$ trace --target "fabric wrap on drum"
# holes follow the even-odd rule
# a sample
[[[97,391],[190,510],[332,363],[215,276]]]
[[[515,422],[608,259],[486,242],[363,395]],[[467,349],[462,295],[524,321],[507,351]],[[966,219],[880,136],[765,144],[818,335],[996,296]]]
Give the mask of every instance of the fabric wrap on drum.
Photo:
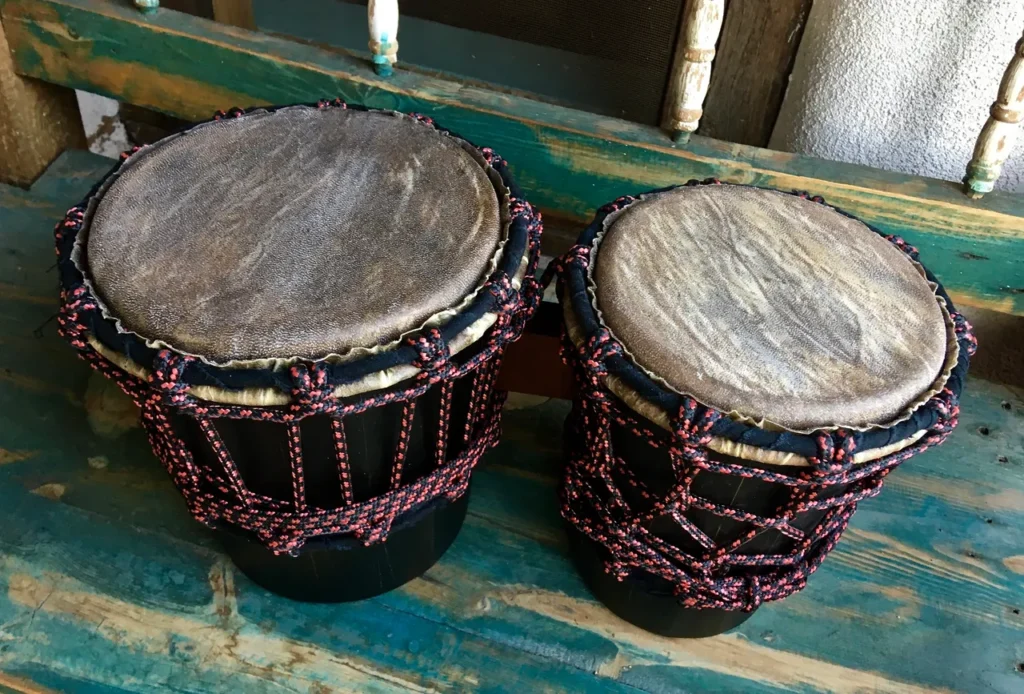
[[[709,403],[663,379],[665,368],[684,374],[691,364],[662,359],[659,369],[651,370],[651,346],[674,337],[661,330],[664,311],[699,312],[709,307],[690,301],[691,293],[665,290],[658,299],[680,304],[660,307],[651,299],[641,306],[630,306],[627,290],[618,285],[617,321],[635,326],[650,318],[658,324],[644,335],[647,365],[643,367],[603,314],[608,307],[599,300],[602,238],[634,204],[671,199],[677,211],[703,204],[728,218],[737,199],[773,197],[751,214],[784,226],[784,215],[767,208],[807,205],[810,215],[832,213],[839,225],[860,221],[814,197],[707,180],[624,197],[601,208],[573,248],[555,262],[564,320],[563,357],[573,369],[577,388],[565,433],[567,462],[562,485],[562,513],[573,535],[585,573],[597,563],[610,580],[592,576],[587,581],[598,596],[628,620],[667,635],[709,635],[736,625],[763,602],[781,599],[803,588],[846,527],[859,501],[877,494],[885,476],[901,462],[943,441],[957,423],[959,397],[977,341],[937,280],[919,264],[917,251],[901,239],[864,225],[867,240],[885,238],[905,264],[898,271],[925,280],[943,317],[931,322],[946,337],[931,340],[933,373],[913,401],[898,406],[883,420],[781,423],[728,401]],[[681,609],[726,616],[713,626],[680,627],[653,613],[667,605],[644,606],[652,615],[631,614],[625,595],[644,592],[671,597]],[[715,242],[727,241],[693,263],[735,263],[737,274],[758,276],[741,257],[742,229],[735,236],[706,234]],[[650,254],[651,267],[635,268],[646,260],[623,256],[616,266],[664,280],[664,247]],[[773,332],[756,310],[739,320],[751,322],[751,339]],[[688,333],[694,342],[728,342],[732,336],[726,328],[720,337]],[[702,235],[709,227],[690,220],[685,233]],[[686,277],[679,271],[671,278],[679,283],[708,281],[708,277]],[[771,498],[757,499],[753,488],[739,490],[745,481]],[[777,286],[756,287],[770,299]],[[615,581],[633,586],[616,594]],[[693,384],[705,377],[690,369]],[[667,232],[656,243],[673,243]]]
[[[326,536],[348,538],[367,547],[385,541],[391,531],[435,506],[464,496],[471,471],[483,453],[497,443],[503,395],[493,387],[504,347],[520,335],[541,296],[535,274],[539,256],[541,218],[510,178],[506,162],[490,149],[478,149],[424,117],[367,109],[335,100],[303,105],[221,112],[214,120],[190,126],[171,138],[208,135],[215,128],[245,127],[279,118],[282,131],[323,114],[340,127],[356,118],[378,118],[380,126],[405,128],[416,137],[434,138],[479,169],[493,187],[502,226],[500,242],[474,289],[456,301],[426,297],[443,305],[428,318],[403,317],[412,322],[368,344],[357,342],[339,350],[318,348],[257,354],[247,345],[219,354],[200,353],[163,336],[142,335],[111,310],[92,274],[85,241],[106,193],[162,143],[125,153],[120,163],[55,229],[63,301],[58,319],[61,333],[93,367],[115,381],[139,406],[151,443],[197,520],[213,527],[239,529],[252,535],[275,554],[296,554],[308,541]],[[288,498],[273,498],[248,490],[214,423],[222,419],[276,424],[285,427],[294,493]],[[344,419],[394,404],[402,407],[391,482],[385,494],[355,501],[345,471],[351,457],[345,446]],[[323,417],[329,450],[338,457],[340,506],[324,509],[308,503],[303,473],[303,441],[306,419]],[[415,415],[415,402],[428,391],[437,393],[441,419],[430,425],[437,431],[436,464],[417,480],[403,480],[402,464]],[[463,397],[464,431],[448,431],[453,394],[465,382]],[[198,425],[197,440],[186,446],[178,417]],[[127,206],[133,210],[145,205],[145,187],[137,185]],[[299,143],[289,156],[314,156],[317,148]],[[330,267],[314,280],[330,291]],[[388,315],[388,296],[368,295]],[[393,185],[400,190],[410,172],[398,170]],[[275,328],[276,316],[260,315],[258,324]],[[254,169],[252,185],[260,185],[267,173]],[[453,457],[446,454],[448,442],[454,450],[457,435],[461,452]],[[455,249],[459,231],[453,228],[449,245]],[[402,141],[386,143],[391,150],[401,152]],[[293,333],[282,329],[280,340],[285,345]],[[265,343],[264,334],[255,334],[253,344]],[[227,193],[208,189],[208,196]],[[194,446],[206,447],[201,457]],[[358,317],[358,304],[349,312]]]

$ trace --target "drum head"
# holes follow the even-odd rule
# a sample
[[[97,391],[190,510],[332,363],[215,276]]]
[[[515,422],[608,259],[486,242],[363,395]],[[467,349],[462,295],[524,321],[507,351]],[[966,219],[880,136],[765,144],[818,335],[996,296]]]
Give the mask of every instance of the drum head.
[[[498,176],[469,144],[401,114],[332,108],[290,107],[271,112],[259,111],[195,127],[135,154],[110,182],[89,211],[84,255],[95,291],[124,330],[214,362],[297,357],[314,358],[387,344],[449,309],[457,309],[492,273],[507,221],[507,196]]]
[[[917,264],[867,226],[826,206],[788,194],[742,186],[712,185],[680,188],[647,196],[607,219],[591,275],[596,306],[604,322],[638,365],[669,387],[723,411],[797,431],[838,426],[859,427],[890,423],[929,395],[947,364],[947,322],[933,289]]]

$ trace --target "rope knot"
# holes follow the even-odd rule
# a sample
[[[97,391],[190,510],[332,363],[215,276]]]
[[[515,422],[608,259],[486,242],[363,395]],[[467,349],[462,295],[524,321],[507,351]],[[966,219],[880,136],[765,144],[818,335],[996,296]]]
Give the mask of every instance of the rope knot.
[[[243,109],[236,107],[232,107],[226,111],[222,110],[218,110],[214,115],[214,120],[217,121],[229,118],[238,118],[244,115],[246,113]]]
[[[127,150],[121,152],[118,159],[122,162],[126,161],[126,160],[143,148],[140,146],[134,146]]]
[[[931,427],[931,431],[940,436],[940,443],[957,426],[960,411],[958,397],[947,387],[935,395],[931,401],[931,407],[936,411],[937,417],[936,423]]]
[[[897,235],[886,235],[885,238],[913,260],[918,260],[919,253],[917,248],[911,245],[901,237]]]
[[[347,108],[347,104],[339,98],[332,99],[320,99],[317,103],[317,108],[321,110],[334,107],[345,109]]]
[[[628,196],[623,196],[599,208],[598,213],[606,215],[619,210],[633,203],[637,199],[635,196],[627,195]]]
[[[593,335],[581,345],[578,351],[579,361],[588,375],[593,385],[598,385],[608,372],[605,362],[610,356],[621,356],[623,352],[622,346],[613,338],[608,330],[602,327],[595,331]]]
[[[432,127],[436,127],[434,120],[430,117],[419,113],[414,113],[410,115],[416,120],[424,124]]]
[[[509,205],[510,215],[516,219],[521,218],[526,220],[528,225],[533,224],[540,218],[540,214],[534,206],[527,201],[519,198],[509,197]]]
[[[180,381],[185,369],[193,359],[187,356],[176,354],[167,349],[162,349],[156,355],[148,381],[151,387],[165,394],[168,400],[173,404],[181,404],[188,398],[189,384]]]
[[[678,440],[687,447],[705,446],[713,436],[711,432],[714,426],[722,416],[721,412],[713,408],[702,405],[695,399],[691,397],[683,397],[681,404],[672,424],[674,433]]]
[[[92,300],[85,287],[81,286],[69,291],[61,290],[61,305],[57,314],[58,334],[70,342],[73,347],[80,351],[86,351],[89,343],[84,339],[88,329],[82,314],[98,309],[96,304]]]
[[[427,378],[433,383],[437,382],[444,378],[448,369],[451,355],[449,348],[443,337],[441,331],[436,328],[432,328],[419,335],[409,338],[407,342],[418,351],[414,365],[421,370],[420,377]]]
[[[493,167],[501,166],[505,164],[505,160],[492,149],[488,147],[485,147],[480,149],[481,154],[487,163]]]
[[[333,389],[328,381],[327,369],[325,364],[321,362],[315,362],[310,364],[299,363],[292,366],[290,372],[293,382],[291,392],[293,402],[290,407],[294,410],[309,408],[316,410],[322,410],[333,403]]]
[[[825,475],[835,475],[848,472],[853,466],[857,440],[852,432],[842,429],[838,429],[833,432],[819,434],[816,438],[817,454],[809,460],[817,473]]]
[[[957,340],[966,351],[969,357],[973,357],[977,350],[978,344],[977,339],[973,331],[973,327],[969,321],[960,313],[951,310],[950,314],[954,324],[954,330]]]
[[[512,284],[511,278],[506,273],[501,273],[493,281],[489,283],[488,290],[493,296],[495,300],[495,308],[506,321],[511,318],[513,314],[521,305],[521,299],[520,292]]]

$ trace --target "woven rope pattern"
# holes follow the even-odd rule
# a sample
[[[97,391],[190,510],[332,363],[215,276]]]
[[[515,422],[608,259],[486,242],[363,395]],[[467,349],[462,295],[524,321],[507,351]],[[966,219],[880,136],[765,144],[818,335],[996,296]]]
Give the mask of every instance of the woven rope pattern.
[[[512,219],[526,222],[528,269],[518,290],[508,274],[498,269],[482,289],[493,297],[497,321],[480,340],[473,356],[461,361],[454,359],[440,329],[428,329],[406,341],[415,351],[418,374],[395,389],[366,395],[352,402],[336,400],[323,362],[298,363],[290,369],[291,403],[280,407],[254,407],[217,404],[195,398],[181,375],[196,358],[164,349],[158,352],[150,367],[148,381],[129,374],[103,357],[89,344],[89,327],[99,318],[100,308],[85,282],[63,283],[58,321],[60,333],[93,368],[115,381],[138,406],[153,450],[167,470],[195,519],[210,526],[226,523],[251,532],[276,554],[297,552],[310,538],[329,535],[351,535],[368,545],[385,540],[397,519],[444,497],[455,501],[467,491],[472,470],[486,451],[497,444],[504,393],[494,388],[505,346],[519,337],[541,298],[541,288],[534,276],[539,259],[542,222],[539,214],[527,201],[510,199]],[[232,457],[217,431],[215,421],[224,418],[280,423],[286,425],[293,497],[284,501],[255,493],[247,488]],[[389,492],[356,504],[353,497],[352,466],[345,437],[344,418],[393,403],[402,403],[402,418],[392,466]],[[313,508],[306,503],[303,451],[299,421],[313,415],[330,417],[342,506],[330,509]],[[441,392],[434,470],[409,484],[403,484],[403,471],[417,399],[436,386]],[[448,457],[453,382],[471,378],[469,411],[467,415],[460,455]],[[218,465],[206,465],[180,438],[171,423],[175,414],[194,418]],[[70,210],[55,230],[58,257],[64,261],[83,225],[88,200]],[[490,164],[505,166],[492,150],[481,150]],[[323,101],[320,108],[345,107],[342,101]],[[216,118],[238,117],[244,112],[234,109]],[[433,125],[429,118],[417,116],[424,124]]]
[[[607,359],[624,355],[623,347],[602,326],[578,347],[563,336],[563,359],[572,367],[577,388],[567,426],[567,462],[561,490],[563,518],[607,550],[606,571],[620,580],[651,575],[669,582],[683,607],[752,611],[765,601],[781,599],[803,588],[810,576],[836,544],[861,500],[878,495],[885,477],[902,462],[943,441],[958,423],[958,395],[947,386],[922,407],[934,409],[937,421],[915,445],[871,462],[854,466],[856,433],[842,429],[815,435],[817,451],[807,469],[789,475],[746,465],[737,459],[719,459],[707,448],[714,425],[725,415],[686,396],[671,417],[672,432],[656,431],[606,389]],[[693,491],[695,481],[706,473],[758,480],[786,489],[774,513],[760,515],[701,497]],[[673,482],[668,492],[657,493],[644,484],[612,445],[612,431],[618,427],[668,455]],[[688,512],[695,509],[744,524],[745,530],[720,544],[696,526]],[[777,531],[793,542],[788,552],[773,554],[745,552],[743,547],[767,530]],[[590,245],[576,245],[549,268],[563,279],[568,271],[586,271],[590,261]],[[650,530],[653,521],[667,517],[702,550],[685,552]],[[952,312],[960,348],[973,355],[977,345],[968,322],[959,313]],[[820,521],[804,532],[793,523],[808,512],[823,512]],[[636,200],[626,196],[604,207],[602,213],[614,212]],[[914,260],[918,252],[898,237],[886,237]]]

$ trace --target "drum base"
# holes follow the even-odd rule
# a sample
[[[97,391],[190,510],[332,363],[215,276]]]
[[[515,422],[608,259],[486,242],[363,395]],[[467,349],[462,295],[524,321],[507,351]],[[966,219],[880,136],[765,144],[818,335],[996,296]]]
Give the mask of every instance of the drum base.
[[[653,592],[639,580],[629,579],[620,582],[605,571],[602,547],[569,524],[566,524],[574,564],[592,594],[617,616],[649,632],[668,637],[697,638],[713,636],[734,628],[745,622],[753,613],[715,609],[695,609],[681,606],[675,596],[670,593]]]
[[[468,491],[455,502],[445,502],[409,524],[395,527],[384,542],[369,547],[352,540],[315,539],[309,542],[297,556],[275,555],[258,542],[231,531],[220,531],[222,544],[236,566],[250,579],[267,590],[290,599],[305,602],[339,603],[366,599],[388,592],[420,576],[436,563],[448,549],[460,531],[465,517],[470,495]]]

